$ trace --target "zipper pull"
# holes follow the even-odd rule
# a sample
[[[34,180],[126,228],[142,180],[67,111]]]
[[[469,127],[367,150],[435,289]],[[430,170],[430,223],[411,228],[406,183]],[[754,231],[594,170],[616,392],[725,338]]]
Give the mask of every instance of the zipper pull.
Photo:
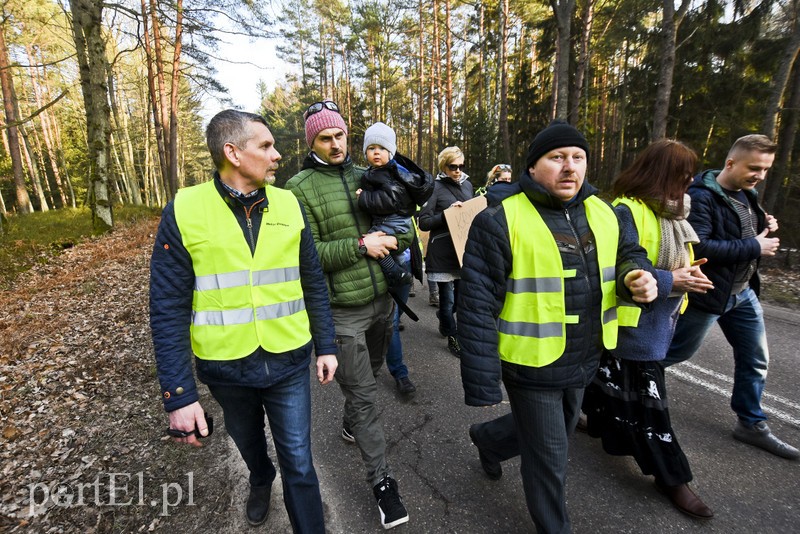
[[[248,216],[246,219],[247,227],[250,229],[252,229],[252,221]]]

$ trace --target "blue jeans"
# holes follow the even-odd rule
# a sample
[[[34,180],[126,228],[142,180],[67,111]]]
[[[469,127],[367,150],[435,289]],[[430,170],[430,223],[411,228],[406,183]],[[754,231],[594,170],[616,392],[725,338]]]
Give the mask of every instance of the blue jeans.
[[[270,487],[276,476],[276,470],[268,455],[264,418],[266,412],[281,472],[284,502],[294,532],[311,533],[325,533],[323,512],[318,479],[312,462],[310,426],[311,421],[309,372],[307,367],[302,367],[297,373],[274,385],[267,388],[209,385],[209,389],[223,410],[226,429],[236,445],[250,472],[249,481],[252,487]]]
[[[393,321],[393,331],[386,355],[386,364],[389,371],[395,380],[408,376],[408,370],[403,360],[402,346],[399,329],[399,320],[401,312],[399,306],[395,306]],[[404,303],[408,301],[411,285],[401,285],[397,290],[398,295]],[[410,271],[409,262],[401,262],[400,265],[405,270]]]
[[[740,293],[729,298],[722,315],[704,312],[695,309],[690,305],[678,321],[676,330],[664,363],[667,366],[687,360],[695,354],[714,322],[718,323],[726,338],[733,349],[734,361],[734,382],[731,400],[731,407],[743,423],[749,426],[768,419],[761,408],[761,397],[765,386],[769,357],[762,308],[753,289],[747,288]]]
[[[439,294],[439,311],[436,313],[439,320],[439,331],[444,336],[455,336],[457,329],[455,313],[456,309],[455,304],[458,293],[459,279],[452,282],[438,282]]]

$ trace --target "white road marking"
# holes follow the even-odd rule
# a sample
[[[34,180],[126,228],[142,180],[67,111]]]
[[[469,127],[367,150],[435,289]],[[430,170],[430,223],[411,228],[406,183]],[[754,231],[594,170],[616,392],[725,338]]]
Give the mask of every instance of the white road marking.
[[[795,426],[800,426],[800,405],[782,397],[764,392],[762,399],[762,409],[776,419]],[[666,372],[690,383],[698,385],[729,400],[731,392],[729,388],[725,388],[671,365]],[[704,374],[719,380],[729,386],[733,384],[733,378],[688,362],[682,362],[681,367],[690,369],[698,373]],[[791,410],[796,410],[795,414],[774,407],[772,402],[785,405]]]

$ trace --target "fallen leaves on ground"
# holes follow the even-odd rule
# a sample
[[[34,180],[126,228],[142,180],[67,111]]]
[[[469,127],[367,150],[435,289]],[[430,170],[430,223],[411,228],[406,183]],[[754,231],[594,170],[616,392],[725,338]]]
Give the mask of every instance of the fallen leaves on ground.
[[[213,453],[202,449],[187,459],[188,448],[173,445],[162,435],[167,422],[161,404],[148,323],[148,293],[149,259],[158,220],[146,220],[64,251],[59,257],[18,277],[12,290],[0,292],[0,490],[0,527],[1,531],[74,532],[149,531],[165,529],[174,521],[188,525],[205,522],[225,507],[226,476],[209,468],[203,481],[192,480],[193,499],[210,503],[193,507],[165,505],[164,501],[186,504],[189,495],[176,495],[189,489],[189,473],[196,465],[213,464]]]

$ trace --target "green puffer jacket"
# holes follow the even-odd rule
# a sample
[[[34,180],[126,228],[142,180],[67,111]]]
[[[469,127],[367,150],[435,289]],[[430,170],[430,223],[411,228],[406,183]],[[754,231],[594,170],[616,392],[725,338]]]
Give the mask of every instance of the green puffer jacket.
[[[332,306],[351,307],[366,305],[387,291],[387,285],[380,267],[376,261],[361,255],[358,250],[358,239],[371,228],[371,219],[369,215],[359,210],[355,193],[358,188],[365,169],[354,165],[349,156],[342,165],[323,165],[309,154],[303,164],[303,169],[286,183],[286,188],[294,193],[306,210],[321,264],[326,276]],[[413,231],[397,236],[400,251],[407,248],[413,240]]]

